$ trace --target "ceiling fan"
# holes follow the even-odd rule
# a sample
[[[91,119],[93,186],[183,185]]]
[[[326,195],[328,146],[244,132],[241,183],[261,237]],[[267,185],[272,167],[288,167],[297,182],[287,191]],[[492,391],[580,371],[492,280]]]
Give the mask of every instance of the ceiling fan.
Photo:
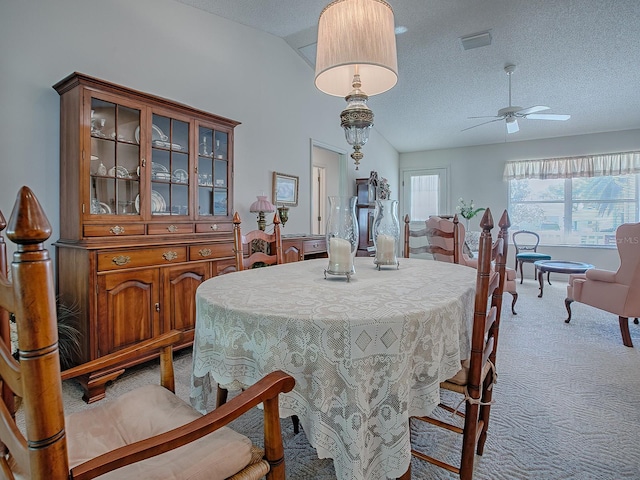
[[[462,131],[468,130],[482,125],[499,121],[505,120],[508,134],[519,132],[518,118],[522,118],[538,120],[549,120],[564,121],[569,119],[571,115],[563,114],[542,114],[537,112],[549,110],[550,107],[540,105],[524,108],[517,106],[512,106],[511,97],[511,77],[516,67],[515,65],[506,65],[504,69],[508,76],[509,82],[509,106],[499,110],[497,115],[493,116],[485,116],[467,117],[471,119],[478,118],[492,118],[494,119],[463,129]]]

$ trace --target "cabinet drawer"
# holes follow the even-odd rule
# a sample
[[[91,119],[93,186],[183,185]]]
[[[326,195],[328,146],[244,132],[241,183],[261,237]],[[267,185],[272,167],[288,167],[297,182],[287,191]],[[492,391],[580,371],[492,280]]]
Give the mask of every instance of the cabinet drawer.
[[[234,257],[234,243],[227,243],[225,244],[212,244],[194,245],[189,247],[189,258],[191,261],[214,258]]]
[[[148,234],[154,235],[161,234],[177,234],[192,233],[194,232],[194,228],[193,224],[167,223],[160,224],[149,224],[148,229]]]
[[[128,249],[105,251],[98,253],[98,270],[103,271],[123,269],[136,267],[162,265],[187,261],[186,246],[166,246],[166,247],[143,249]]]
[[[327,251],[326,246],[326,239],[316,239],[314,240],[305,240],[303,243],[303,251],[305,255],[313,253],[319,253]]]
[[[196,223],[196,233],[231,233],[233,230],[233,225],[230,223],[217,223]]]
[[[84,225],[84,237],[102,237],[117,236],[140,235],[145,235],[145,226],[141,222],[136,224],[115,224],[93,225]]]

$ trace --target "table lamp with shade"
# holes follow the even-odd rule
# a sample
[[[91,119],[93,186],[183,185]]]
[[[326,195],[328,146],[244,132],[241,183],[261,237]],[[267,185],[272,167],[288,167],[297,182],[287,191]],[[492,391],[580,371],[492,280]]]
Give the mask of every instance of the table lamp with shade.
[[[266,227],[265,215],[263,214],[266,212],[274,212],[276,209],[272,203],[268,201],[266,195],[258,195],[256,201],[251,204],[250,208],[250,212],[254,213],[258,213],[258,229],[264,231]]]

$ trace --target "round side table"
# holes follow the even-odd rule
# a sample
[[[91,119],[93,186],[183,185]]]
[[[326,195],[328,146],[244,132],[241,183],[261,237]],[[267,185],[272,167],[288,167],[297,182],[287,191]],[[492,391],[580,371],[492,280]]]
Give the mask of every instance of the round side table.
[[[538,296],[541,299],[543,295],[543,288],[544,284],[543,275],[546,271],[548,273],[547,280],[550,285],[549,274],[552,272],[556,273],[575,274],[583,273],[590,269],[594,268],[594,265],[581,262],[566,261],[558,260],[541,260],[533,263],[538,273],[538,279],[540,287],[540,292]]]

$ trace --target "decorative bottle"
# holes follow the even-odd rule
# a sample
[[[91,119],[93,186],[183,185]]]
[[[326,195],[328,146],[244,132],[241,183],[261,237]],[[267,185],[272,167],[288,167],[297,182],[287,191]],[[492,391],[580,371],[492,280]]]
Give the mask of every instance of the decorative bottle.
[[[398,205],[398,200],[381,199],[376,200],[373,226],[372,230],[374,246],[376,252],[374,262],[377,266],[379,271],[381,265],[392,265],[399,269],[399,263],[397,255],[400,239],[400,227],[397,213]]]
[[[341,196],[329,196],[329,209],[326,232],[326,243],[328,251],[329,260],[327,269],[325,271],[325,279],[327,273],[334,275],[345,275],[349,281],[351,275],[355,274],[354,259],[357,249],[359,237],[359,230],[357,221],[355,208],[357,197]]]

